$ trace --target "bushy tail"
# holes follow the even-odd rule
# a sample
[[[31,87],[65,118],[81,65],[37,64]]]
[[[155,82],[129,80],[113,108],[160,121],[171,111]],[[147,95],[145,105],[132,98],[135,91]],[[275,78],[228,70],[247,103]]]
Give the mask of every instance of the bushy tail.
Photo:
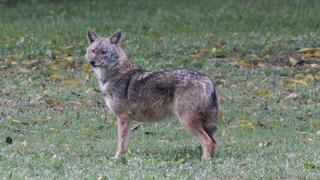
[[[218,102],[215,89],[214,86],[210,96],[210,103],[208,108],[207,111],[209,113],[208,115],[208,119],[206,123],[204,123],[204,128],[209,137],[214,141],[213,134],[216,130],[216,126],[218,113]]]
[[[213,88],[213,92],[211,94],[211,104],[212,106],[217,108],[218,111],[218,100],[216,95],[216,91],[214,87]]]

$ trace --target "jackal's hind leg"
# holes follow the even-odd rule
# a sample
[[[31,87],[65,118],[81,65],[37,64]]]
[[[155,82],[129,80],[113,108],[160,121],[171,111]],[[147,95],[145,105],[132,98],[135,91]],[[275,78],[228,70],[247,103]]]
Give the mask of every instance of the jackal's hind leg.
[[[203,153],[202,155],[202,159],[207,160],[211,157],[212,152],[214,149],[214,144],[213,140],[208,134],[205,130],[201,121],[196,119],[191,116],[189,117],[182,117],[182,119],[180,120],[182,124],[186,129],[190,131],[196,136],[200,143],[202,148]]]

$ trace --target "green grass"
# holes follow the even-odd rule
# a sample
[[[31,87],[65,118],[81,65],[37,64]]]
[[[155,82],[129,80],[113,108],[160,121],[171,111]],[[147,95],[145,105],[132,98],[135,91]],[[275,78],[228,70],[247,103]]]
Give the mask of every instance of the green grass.
[[[215,178],[224,179],[320,179],[320,73],[319,69],[320,59],[296,53],[298,49],[320,47],[320,2],[316,0],[303,1],[281,0],[263,0],[165,1],[80,1],[29,1],[0,3],[0,177],[6,179],[140,179],[192,178],[207,179]],[[112,160],[116,147],[116,126],[114,116],[105,109],[102,95],[97,91],[98,85],[92,71],[88,69],[83,58],[87,44],[85,33],[87,27],[91,28],[103,35],[108,35],[121,28],[125,36],[122,44],[131,59],[138,65],[147,69],[182,68],[196,69],[209,75],[216,83],[221,111],[216,136],[219,142],[216,155],[207,162],[200,161],[201,153],[198,142],[190,133],[180,129],[176,119],[153,124],[135,124],[129,143],[129,153],[119,160]],[[12,144],[5,144],[7,136],[13,139]],[[298,65],[289,60],[289,56],[298,61]]]

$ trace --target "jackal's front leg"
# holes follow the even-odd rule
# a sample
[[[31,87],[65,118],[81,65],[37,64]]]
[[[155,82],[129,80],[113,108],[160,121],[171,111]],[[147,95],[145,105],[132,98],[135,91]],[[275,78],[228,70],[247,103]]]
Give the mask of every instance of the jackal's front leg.
[[[128,144],[128,140],[131,128],[131,124],[132,124],[131,120],[125,116],[125,117],[118,116],[117,118],[118,134],[118,142],[117,151],[115,157],[116,158],[117,158],[123,154],[125,152],[126,152]]]

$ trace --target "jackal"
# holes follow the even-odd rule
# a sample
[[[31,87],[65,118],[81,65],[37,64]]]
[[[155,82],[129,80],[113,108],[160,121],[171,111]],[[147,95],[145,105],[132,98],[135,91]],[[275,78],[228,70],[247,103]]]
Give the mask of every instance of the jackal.
[[[120,31],[116,32],[109,37],[101,37],[91,30],[87,30],[88,47],[85,55],[86,59],[91,65],[97,77],[101,91],[104,95],[106,104],[110,110],[114,113],[117,119],[118,133],[118,144],[115,159],[126,151],[128,142],[128,138],[131,128],[132,121],[155,121],[167,118],[171,115],[175,115],[179,120],[184,128],[192,132],[198,139],[201,145],[203,151],[202,158],[207,160],[215,150],[216,145],[216,141],[213,136],[213,132],[216,127],[218,108],[218,104],[215,89],[212,82],[209,77],[199,72],[191,70],[171,70],[157,71],[153,72],[144,70],[135,65],[127,56],[124,51],[120,46],[121,37],[122,35]]]

